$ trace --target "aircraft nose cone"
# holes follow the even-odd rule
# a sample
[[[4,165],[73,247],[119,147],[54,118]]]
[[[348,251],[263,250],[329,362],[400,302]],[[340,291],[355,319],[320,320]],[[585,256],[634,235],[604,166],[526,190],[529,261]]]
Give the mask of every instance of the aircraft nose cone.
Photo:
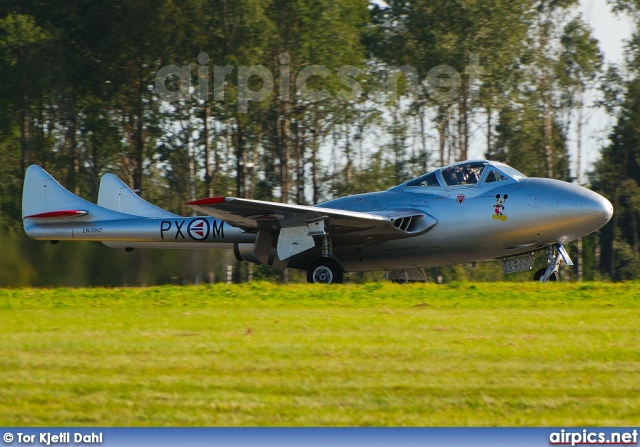
[[[561,195],[562,199],[563,210],[569,212],[592,216],[598,220],[603,219],[605,223],[609,221],[613,214],[613,207],[609,200],[597,193],[581,186],[570,184],[571,190]]]
[[[583,212],[587,214],[604,218],[608,220],[612,217],[613,213],[613,207],[610,201],[604,197],[597,193],[590,191],[594,196],[590,197],[582,204]]]
[[[612,205],[606,198],[595,192],[583,187],[558,180],[546,179],[530,179],[527,185],[527,198],[529,205],[533,207],[594,216],[608,220],[612,217],[613,211]]]
[[[609,200],[595,192],[583,187],[558,180],[533,178],[528,180],[527,187],[527,200],[530,206],[538,211],[535,215],[546,223],[540,226],[551,225],[546,237],[550,240],[561,241],[568,241],[576,239],[597,230],[605,225],[611,218],[613,214],[613,208]]]

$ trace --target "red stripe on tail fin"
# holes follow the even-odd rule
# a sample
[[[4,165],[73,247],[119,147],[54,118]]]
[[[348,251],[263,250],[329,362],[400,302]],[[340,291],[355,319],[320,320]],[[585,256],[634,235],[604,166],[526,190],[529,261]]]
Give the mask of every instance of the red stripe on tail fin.
[[[57,211],[45,212],[23,217],[26,219],[61,219],[79,217],[89,214],[87,211],[81,210],[59,210]]]

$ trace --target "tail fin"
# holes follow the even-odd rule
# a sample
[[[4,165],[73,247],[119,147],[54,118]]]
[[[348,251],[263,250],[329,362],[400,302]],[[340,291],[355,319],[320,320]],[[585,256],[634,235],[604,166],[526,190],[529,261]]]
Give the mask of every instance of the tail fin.
[[[111,210],[142,217],[157,218],[180,217],[148,202],[141,198],[116,176],[112,174],[105,174],[101,180],[98,198],[98,205]]]
[[[129,216],[106,209],[85,200],[75,195],[64,188],[49,174],[43,169],[36,165],[31,165],[26,172],[24,183],[22,202],[22,215],[23,219],[32,221],[77,219],[84,222],[130,218]]]

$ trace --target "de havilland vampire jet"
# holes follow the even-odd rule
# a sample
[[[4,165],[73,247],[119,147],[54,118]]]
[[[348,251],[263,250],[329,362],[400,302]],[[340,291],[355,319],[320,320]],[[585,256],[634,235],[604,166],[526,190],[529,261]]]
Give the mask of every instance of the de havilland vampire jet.
[[[39,166],[31,165],[26,172],[23,197],[23,222],[25,231],[31,238],[53,242],[79,240],[99,241],[110,247],[131,251],[135,248],[222,248],[234,250],[237,260],[267,265],[280,270],[287,268],[306,270],[309,283],[341,283],[345,273],[385,270],[391,279],[401,281],[426,281],[423,268],[501,259],[505,273],[532,269],[535,251],[546,251],[549,266],[536,272],[534,281],[556,281],[559,263],[573,264],[563,244],[594,232],[607,223],[613,215],[613,207],[607,199],[589,189],[562,181],[542,178],[529,178],[503,163],[480,160],[452,164],[384,191],[347,196],[313,206],[296,205],[228,197],[214,197],[191,202],[187,205],[205,217],[182,217],[161,209],[145,201],[113,174],[102,176],[97,206],[67,191]]]

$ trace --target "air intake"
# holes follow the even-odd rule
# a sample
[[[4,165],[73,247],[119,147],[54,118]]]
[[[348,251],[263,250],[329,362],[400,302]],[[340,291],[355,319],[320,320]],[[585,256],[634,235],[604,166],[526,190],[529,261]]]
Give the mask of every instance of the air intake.
[[[399,229],[403,231],[409,231],[413,218],[413,216],[408,216],[410,217],[406,217],[398,219],[394,222],[394,226]]]

